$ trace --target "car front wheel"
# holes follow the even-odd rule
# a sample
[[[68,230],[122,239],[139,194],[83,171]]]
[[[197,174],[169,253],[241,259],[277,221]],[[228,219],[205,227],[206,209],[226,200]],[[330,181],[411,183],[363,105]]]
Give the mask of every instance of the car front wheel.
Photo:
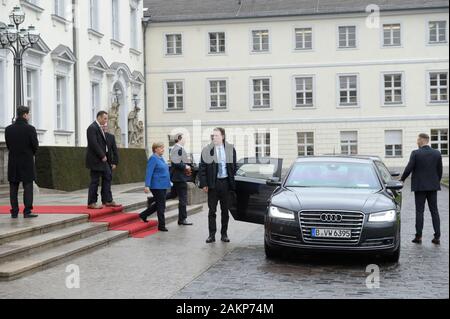
[[[266,258],[271,259],[277,259],[281,257],[282,256],[282,252],[281,249],[276,248],[272,247],[265,241],[265,250]]]

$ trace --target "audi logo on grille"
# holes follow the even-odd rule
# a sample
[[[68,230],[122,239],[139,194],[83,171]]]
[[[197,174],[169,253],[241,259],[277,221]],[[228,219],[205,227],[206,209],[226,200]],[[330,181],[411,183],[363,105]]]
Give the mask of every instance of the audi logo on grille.
[[[320,216],[321,221],[326,222],[341,222],[343,218],[342,215],[338,214],[335,214],[325,213]]]

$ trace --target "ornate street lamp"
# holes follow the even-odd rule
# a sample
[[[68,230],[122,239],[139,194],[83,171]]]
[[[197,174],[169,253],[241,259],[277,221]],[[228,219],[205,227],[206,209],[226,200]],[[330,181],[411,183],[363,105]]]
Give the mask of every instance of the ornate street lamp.
[[[115,101],[119,106],[120,104],[120,98],[122,94],[121,90],[117,88],[116,87],[114,95],[115,97]]]
[[[17,107],[22,106],[23,102],[23,56],[26,51],[34,46],[40,39],[40,35],[37,31],[34,26],[29,26],[28,29],[20,28],[20,26],[25,20],[25,14],[19,6],[14,7],[9,16],[11,24],[6,27],[0,27],[0,49],[5,49],[12,52],[14,59],[14,112],[12,121],[15,120]]]
[[[137,94],[134,94],[132,100],[134,103],[135,108],[138,108],[138,103],[139,105],[140,100]]]

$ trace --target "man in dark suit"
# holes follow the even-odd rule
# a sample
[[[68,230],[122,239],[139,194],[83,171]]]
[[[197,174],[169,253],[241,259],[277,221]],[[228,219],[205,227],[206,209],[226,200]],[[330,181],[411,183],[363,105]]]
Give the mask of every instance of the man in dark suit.
[[[226,142],[225,137],[225,130],[222,128],[216,128],[213,132],[213,143],[205,147],[202,152],[199,170],[200,187],[208,194],[209,218],[209,236],[205,243],[211,243],[215,242],[215,235],[217,231],[216,220],[216,215],[218,202],[220,202],[222,219],[221,240],[226,243],[230,242],[228,235],[229,211],[229,202],[230,192],[235,190],[235,177],[237,170],[236,151],[233,145]]]
[[[109,192],[106,190],[110,189],[112,180],[112,174],[110,165],[109,165],[107,156],[109,149],[107,145],[106,137],[103,131],[102,126],[106,125],[108,121],[108,113],[104,111],[100,111],[97,115],[96,121],[95,121],[87,128],[87,139],[88,143],[86,157],[86,167],[90,170],[91,182],[89,187],[88,200],[88,209],[100,209],[104,207],[97,204],[98,196],[98,189],[100,182],[100,177],[102,180],[102,189],[101,194],[108,197],[101,200],[105,203],[107,207],[114,206],[116,205],[109,196]]]
[[[437,192],[441,190],[441,182],[443,174],[443,166],[441,153],[437,150],[432,149],[429,145],[430,138],[428,134],[419,134],[417,142],[419,149],[412,152],[409,162],[400,180],[404,182],[412,172],[412,191],[415,192],[416,216],[416,235],[412,243],[422,244],[422,235],[424,223],[424,216],[425,204],[427,200],[432,217],[432,220],[435,233],[432,242],[438,246],[440,242],[441,233],[440,228],[440,220],[438,206]]]
[[[114,135],[108,132],[108,125],[103,125],[102,128],[105,135],[108,150],[107,154],[106,154],[111,171],[111,176],[110,181],[113,178],[112,173],[116,170],[119,163],[119,155],[115,137]],[[102,201],[103,205],[114,206],[119,206],[114,202],[112,193],[111,188],[111,181],[108,185],[107,183],[108,189],[102,187],[102,192],[107,192],[102,194]],[[110,200],[110,202],[106,202],[105,200]],[[101,183],[104,183],[103,179]]]
[[[184,146],[186,142],[182,133],[176,135],[176,145],[172,148],[170,157],[171,159],[171,180],[173,184],[172,190],[167,199],[172,199],[178,197],[179,201],[179,211],[178,224],[182,226],[189,226],[194,224],[187,221],[187,182],[191,181],[192,171],[191,164]]]
[[[39,216],[32,213],[33,205],[33,183],[36,178],[34,157],[38,149],[39,145],[36,129],[28,123],[31,117],[29,108],[23,106],[17,108],[17,117],[15,123],[6,128],[5,133],[6,144],[9,151],[8,166],[8,178],[10,185],[11,218],[17,219],[19,213],[18,192],[20,183],[23,183],[24,193],[24,202],[25,208],[23,213],[25,218],[34,218]]]

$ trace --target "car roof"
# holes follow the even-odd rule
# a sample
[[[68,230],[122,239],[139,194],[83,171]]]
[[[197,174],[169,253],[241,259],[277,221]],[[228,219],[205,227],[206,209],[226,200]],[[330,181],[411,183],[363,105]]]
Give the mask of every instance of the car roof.
[[[296,162],[298,163],[305,162],[320,162],[324,161],[331,162],[337,162],[360,163],[364,163],[369,164],[376,160],[380,160],[379,157],[366,156],[334,155],[322,155],[320,156],[309,156],[301,157],[297,158]]]

